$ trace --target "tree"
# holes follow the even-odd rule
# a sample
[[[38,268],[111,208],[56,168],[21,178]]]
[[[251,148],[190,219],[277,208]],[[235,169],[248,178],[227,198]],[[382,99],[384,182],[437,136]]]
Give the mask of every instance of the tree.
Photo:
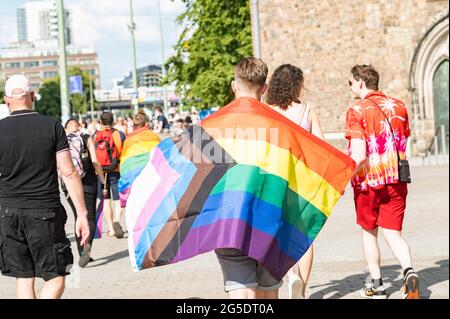
[[[40,96],[41,94],[41,99],[35,103],[36,111],[41,114],[51,116],[61,121],[60,87],[59,80],[53,79],[44,82],[39,91]]]
[[[36,102],[36,109],[39,113],[61,119],[60,88],[60,77],[58,76],[54,78],[45,81],[39,90],[39,94],[41,95],[41,100]],[[90,102],[89,79],[89,75],[88,71],[83,71],[78,67],[73,67],[68,70],[68,76],[77,75],[81,75],[82,77],[83,95],[79,94],[72,94],[69,99],[71,107],[72,113],[79,114],[86,114],[88,106]],[[94,102],[94,108],[98,110],[98,104]],[[95,83],[93,83],[93,88],[95,88]]]
[[[4,97],[5,93],[4,89],[5,85],[5,81],[0,80],[0,104],[4,103]]]
[[[182,0],[188,9],[177,18],[177,22],[186,26],[175,46],[176,54],[167,60],[165,67],[169,70],[165,83],[175,82],[177,93],[185,96],[187,100],[185,103],[203,108],[226,105],[234,98],[230,86],[233,76],[233,65],[237,64],[244,57],[252,55],[251,22],[249,0],[229,0],[225,1],[207,0]]]

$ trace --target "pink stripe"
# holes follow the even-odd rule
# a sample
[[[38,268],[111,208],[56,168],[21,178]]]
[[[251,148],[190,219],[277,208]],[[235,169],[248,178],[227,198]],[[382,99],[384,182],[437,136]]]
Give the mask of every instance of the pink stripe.
[[[173,170],[167,161],[164,155],[159,148],[155,148],[154,154],[151,160],[155,170],[162,180],[156,187],[141,212],[133,229],[134,246],[136,247],[138,243],[142,233],[145,229],[148,223],[159,206],[178,179],[180,175],[177,171]],[[152,180],[152,176],[148,176],[148,180]]]

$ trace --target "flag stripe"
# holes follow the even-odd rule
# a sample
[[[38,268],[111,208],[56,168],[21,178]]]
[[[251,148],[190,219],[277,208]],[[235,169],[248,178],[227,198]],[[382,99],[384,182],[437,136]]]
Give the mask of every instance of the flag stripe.
[[[135,250],[137,264],[142,266],[142,262],[149,248],[162,228],[178,205],[179,201],[182,197],[189,185],[196,171],[196,167],[185,157],[181,155],[175,145],[170,139],[166,139],[155,148],[155,157],[160,149],[163,158],[159,157],[159,161],[151,161],[160,177],[164,183],[153,192],[146,205],[143,209],[136,226],[141,227],[146,226],[142,231],[140,227],[133,230],[137,235],[135,239],[138,240]],[[144,225],[147,220],[148,222]]]
[[[190,231],[187,238],[180,247],[176,256],[173,260],[161,262],[161,264],[173,263],[188,259],[199,254],[206,253],[219,247],[224,248],[233,248],[238,249],[251,258],[264,262],[264,267],[270,271],[275,278],[281,280],[285,273],[284,268],[290,269],[304,252],[310,246],[310,242],[306,241],[302,242],[298,241],[294,245],[304,247],[304,251],[297,251],[297,257],[293,258],[285,254],[273,237],[251,226],[241,219],[222,219],[211,225],[197,228]]]
[[[200,134],[196,136],[192,135],[184,135],[173,147],[179,148],[172,151],[177,151],[191,161],[196,165],[197,170],[188,188],[179,202],[177,207],[160,233],[163,236],[158,236],[153,243],[143,261],[142,268],[157,263],[158,259],[169,260],[173,258],[177,251],[179,243],[183,241],[190,229],[193,221],[198,214],[211,191],[226,172],[234,163],[227,153],[222,150],[218,150],[219,147],[213,140],[198,138],[202,135],[208,134],[200,129]],[[203,148],[212,144],[218,152],[219,157],[203,152]],[[222,165],[214,165],[214,162],[225,162],[225,161],[233,163]]]
[[[298,160],[288,151],[263,141],[251,141],[232,139],[216,139],[217,143],[231,155],[237,163],[258,167],[271,174],[278,176],[287,181],[290,189],[306,200],[310,202],[320,210],[328,217],[329,216],[336,201],[340,198],[341,194],[321,176],[307,167],[303,162]],[[322,167],[332,167],[331,158],[327,164],[322,158]]]
[[[279,177],[267,173],[257,167],[242,165],[236,165],[227,171],[226,175],[219,181],[210,194],[211,196],[229,191],[240,192],[248,192],[258,197],[265,202],[283,210],[283,219],[288,222],[310,238],[314,239],[328,218],[312,204],[285,186],[287,182]]]
[[[253,99],[241,99],[233,102],[207,118],[201,123],[202,127],[216,139],[239,138],[239,136],[227,136],[234,133],[247,131],[251,134],[246,137],[241,135],[240,139],[255,140],[260,140],[275,144],[279,147],[288,150],[297,158],[304,163],[307,167],[321,176],[337,190],[342,193],[352,173],[348,168],[355,163],[346,155],[325,142],[314,136],[271,108]],[[324,149],[330,154],[334,164],[325,171],[322,164]],[[266,134],[257,134],[259,128],[266,128]],[[277,134],[277,138],[270,134],[271,130],[276,130]]]

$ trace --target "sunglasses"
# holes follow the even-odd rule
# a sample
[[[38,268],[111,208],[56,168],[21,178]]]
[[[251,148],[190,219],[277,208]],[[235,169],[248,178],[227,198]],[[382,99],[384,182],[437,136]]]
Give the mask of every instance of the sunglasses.
[[[350,87],[353,85],[352,81],[349,80],[348,83]]]

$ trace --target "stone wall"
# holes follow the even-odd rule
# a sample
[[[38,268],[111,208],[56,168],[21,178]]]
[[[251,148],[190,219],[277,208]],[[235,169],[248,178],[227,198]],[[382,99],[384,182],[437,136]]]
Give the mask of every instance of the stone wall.
[[[435,21],[443,15],[448,14],[448,2],[439,0],[333,0],[316,0],[312,1],[300,0],[259,0],[262,57],[268,63],[271,73],[279,64],[290,63],[301,67],[305,74],[305,99],[316,104],[325,133],[344,131],[346,110],[353,103],[348,84],[348,77],[352,66],[356,64],[373,64],[380,73],[380,89],[386,93],[402,100],[410,107],[410,116],[412,120],[412,93],[410,89],[411,66],[413,57],[420,40]]]

